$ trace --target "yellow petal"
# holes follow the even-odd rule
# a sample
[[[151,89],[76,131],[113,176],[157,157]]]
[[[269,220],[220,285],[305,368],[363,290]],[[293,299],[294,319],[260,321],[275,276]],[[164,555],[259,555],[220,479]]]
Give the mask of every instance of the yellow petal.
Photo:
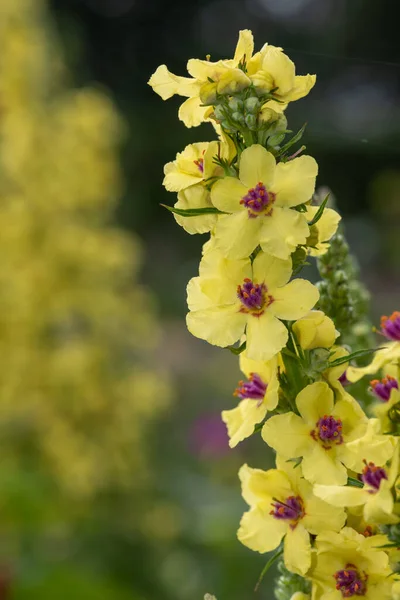
[[[255,360],[269,360],[279,352],[286,344],[288,337],[288,331],[281,321],[277,319],[267,310],[264,314],[259,317],[251,315],[247,316],[246,339],[247,339],[246,348],[247,356]]]
[[[314,248],[309,248],[308,251],[311,256],[319,256],[325,253],[330,246],[329,241],[337,230],[341,217],[335,210],[329,208],[325,208],[321,217],[317,223],[312,227],[316,228],[318,235],[318,240]],[[319,206],[308,206],[306,214],[308,222],[312,220],[319,209]]]
[[[233,448],[240,442],[254,433],[254,426],[262,421],[267,413],[267,408],[264,404],[258,405],[258,401],[251,399],[246,399],[241,401],[237,407],[230,410],[226,410],[222,412],[222,419],[227,427],[229,439],[229,446]]]
[[[316,75],[309,74],[302,76],[295,76],[294,81],[294,86],[286,99],[288,101],[294,101],[302,98],[306,96],[314,86],[316,81]]]
[[[347,515],[341,506],[332,506],[323,498],[317,496],[314,492],[306,497],[302,496],[304,501],[306,514],[303,519],[303,523],[306,528],[311,534],[316,535],[327,530],[336,531],[340,531],[346,522]],[[337,486],[325,486],[328,487],[339,487]]]
[[[276,377],[278,362],[276,358],[274,358],[269,361],[257,361],[250,359],[245,351],[240,354],[239,361],[241,370],[248,378],[251,373],[255,373],[259,374],[262,379],[265,383],[269,383],[272,379]]]
[[[288,526],[286,522],[275,519],[270,515],[264,511],[258,508],[254,508],[243,515],[238,533],[238,537],[239,541],[252,550],[262,553],[269,552],[279,546],[282,539],[286,532]]]
[[[259,283],[264,282],[269,290],[282,287],[289,281],[292,273],[292,263],[291,259],[283,260],[261,251],[256,257],[253,263],[253,272],[254,280]]]
[[[380,524],[386,524],[399,522],[399,517],[393,514],[394,502],[390,489],[383,485],[386,482],[382,482],[378,493],[374,494],[369,494],[364,509],[364,519],[368,522]]]
[[[201,184],[196,184],[178,193],[178,202],[173,206],[180,209],[207,208],[212,206],[208,190]],[[217,215],[213,214],[207,214],[194,217],[184,217],[174,214],[174,217],[177,223],[183,227],[189,234],[201,234],[211,231],[215,226],[217,219]]]
[[[201,287],[201,281],[202,281],[200,277],[194,277],[188,282],[187,289],[187,301],[189,309],[192,311],[202,310],[213,306],[213,302],[203,291]]]
[[[262,146],[258,144],[254,144],[242,152],[240,160],[239,173],[239,177],[244,186],[248,189],[254,188],[259,182],[263,183],[265,187],[269,190],[271,184],[274,179],[275,167],[276,165],[274,156]]]
[[[303,456],[306,451],[315,443],[310,435],[310,429],[299,416],[290,412],[285,414],[271,417],[265,424],[262,430],[262,436],[265,442],[284,457],[290,458]]]
[[[215,237],[216,243],[223,253],[230,259],[240,259],[247,258],[253,251],[258,244],[261,221],[256,218],[248,218],[247,210],[243,210],[234,214],[220,216],[217,221],[215,231]]]
[[[234,344],[240,338],[244,331],[246,322],[246,315],[239,312],[236,304],[231,306],[213,307],[188,313],[186,320],[188,330],[195,336],[208,342],[213,345],[224,347]]]
[[[300,279],[295,279],[283,287],[274,290],[274,301],[269,308],[278,318],[286,320],[297,320],[306,314],[309,310],[313,308],[319,298],[319,293],[316,287],[306,280]]]
[[[364,460],[368,462],[372,462],[380,466],[385,465],[387,461],[391,459],[394,453],[396,447],[392,436],[378,434],[379,428],[379,423],[377,419],[369,419],[365,434],[350,442],[343,449],[343,462],[351,469],[359,473],[363,470]]]
[[[301,464],[304,477],[312,483],[319,483],[327,485],[345,485],[347,481],[347,470],[342,463],[337,460],[334,453],[334,448],[328,451],[322,448],[318,442],[314,442],[311,452],[304,456]]]
[[[314,494],[326,502],[336,507],[350,507],[359,506],[366,503],[368,496],[368,492],[361,488],[346,486],[316,484],[314,487]]]
[[[306,423],[310,424],[311,427],[315,427],[319,419],[325,415],[330,415],[334,406],[334,398],[333,393],[326,382],[316,382],[307,386],[297,395],[296,404],[300,414]]]
[[[278,88],[276,95],[284,96],[293,89],[295,82],[295,64],[283,53],[281,49],[273,46],[268,46],[265,53],[262,64],[262,70],[272,75],[274,83],[274,87]]]
[[[176,94],[189,97],[197,94],[199,90],[199,85],[194,79],[177,76],[168,71],[167,65],[160,65],[151,77],[148,83],[158,95],[160,95],[164,101]]]
[[[240,200],[247,194],[247,189],[237,178],[231,177],[226,177],[219,180],[212,186],[211,195],[212,202],[216,208],[224,212],[230,213],[243,212],[247,215],[247,210],[240,204]],[[253,219],[251,220],[255,221],[258,219]]]
[[[359,368],[355,367],[349,367],[346,375],[351,382],[355,382],[362,378],[365,375],[369,375],[374,374],[387,364],[400,358],[400,342],[390,342],[388,341],[383,348],[377,351],[372,361],[368,366]]]
[[[210,115],[212,111],[212,107],[206,106],[202,106],[201,101],[199,97],[193,97],[189,98],[182,103],[179,109],[178,114],[179,119],[189,128],[199,126]]]
[[[246,463],[240,467],[239,472],[239,477],[241,484],[241,489],[242,495],[246,503],[250,506],[256,506],[258,502],[258,498],[249,487],[249,483],[251,480],[253,473],[256,469],[249,467]]]
[[[234,288],[233,295],[235,298],[237,285],[243,283],[244,278],[251,278],[252,274],[250,259],[234,260],[227,259],[221,252],[217,246],[215,238],[213,238],[203,247],[203,255],[199,267],[199,272],[202,278],[217,278],[225,280],[218,285],[228,287],[229,286]]]
[[[293,207],[306,202],[311,199],[315,189],[316,178],[318,171],[318,166],[314,158],[310,156],[304,155],[285,163],[281,162],[276,166],[275,177],[271,190],[276,194],[276,206],[282,206]]]
[[[289,528],[284,541],[284,562],[287,569],[300,575],[305,575],[311,566],[311,547],[309,534],[303,525],[300,523],[293,529]]]
[[[239,31],[239,37],[235,51],[234,58],[234,64],[236,65],[244,59],[247,63],[253,55],[254,48],[254,44],[253,35],[251,31],[247,29]]]
[[[292,329],[296,336],[298,342],[303,349],[308,350],[318,348],[329,348],[333,345],[338,333],[332,320],[321,311],[316,310],[312,310],[300,320],[293,324]]]
[[[262,218],[262,227],[260,233],[260,244],[264,252],[268,253],[282,259],[287,259],[296,249],[298,245],[305,244],[309,234],[309,227],[305,216],[301,213],[284,207],[274,206],[271,214]]]

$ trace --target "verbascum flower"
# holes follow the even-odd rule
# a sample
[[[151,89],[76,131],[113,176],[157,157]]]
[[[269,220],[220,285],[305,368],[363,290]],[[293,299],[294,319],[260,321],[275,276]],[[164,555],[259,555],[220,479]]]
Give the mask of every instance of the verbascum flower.
[[[293,324],[292,329],[296,336],[297,341],[304,350],[309,350],[317,348],[330,348],[334,345],[335,340],[339,333],[335,328],[333,321],[321,311],[317,310],[311,311],[301,319],[297,321]]]
[[[311,482],[329,485],[345,485],[347,481],[347,467],[352,468],[358,459],[362,461],[365,450],[365,445],[369,444],[368,451],[372,461],[380,463],[383,450],[390,451],[392,447],[391,440],[382,450],[382,439],[372,437],[365,440],[366,444],[360,444],[359,447],[349,446],[350,443],[363,437],[367,430],[368,419],[357,402],[348,395],[347,399],[340,399],[335,405],[333,392],[325,382],[316,382],[306,387],[297,395],[296,405],[299,415],[292,412],[271,417],[263,427],[262,436],[265,442],[286,458],[302,457],[301,467],[304,477]]]
[[[340,600],[344,598],[357,597],[361,596],[367,600],[391,600],[392,579],[388,578],[391,574],[388,555],[379,548],[381,541],[375,537],[366,538],[349,527],[345,527],[340,533],[324,532],[316,537],[316,558],[310,576],[313,582],[313,600]]]
[[[183,190],[178,193],[178,199],[173,208],[184,210],[200,208],[199,209],[212,207],[210,193],[204,185],[200,184],[196,184]],[[178,214],[173,214],[176,221],[188,234],[201,234],[210,232],[214,229],[217,219],[217,214],[201,214],[197,216],[182,216]]]
[[[333,235],[336,233],[341,217],[336,211],[330,208],[325,208],[319,220],[315,224],[310,227],[310,236],[307,241],[308,249],[308,253],[312,256],[320,256],[324,254],[330,246],[329,242]],[[307,206],[306,213],[307,220],[310,221],[314,218],[320,207],[318,206]]]
[[[343,527],[346,517],[344,510],[332,507],[314,495],[311,484],[304,480],[300,468],[294,468],[292,464],[278,457],[277,468],[266,472],[259,469],[253,469],[245,465],[240,469],[239,475],[241,480],[243,497],[250,506],[250,510],[243,515],[238,533],[238,539],[251,549],[262,553],[271,551],[278,547],[284,536],[284,560],[286,568],[293,572],[304,575],[311,568],[311,547],[310,536],[327,530],[338,531]]]
[[[311,156],[302,156],[288,162],[276,164],[274,156],[260,145],[254,144],[240,155],[239,178],[226,177],[214,183],[211,193],[212,202],[219,210],[230,214],[218,217],[215,233],[216,241],[222,252],[230,258],[237,259],[249,256],[259,243],[265,252],[282,259],[287,259],[299,244],[305,244],[309,231],[307,220],[303,213],[292,208],[308,201],[314,192],[318,167],[316,161]]]
[[[379,466],[372,462],[364,461],[364,468],[358,477],[364,485],[363,487],[315,485],[314,492],[318,497],[335,506],[344,507],[363,507],[363,516],[365,521],[374,524],[383,524],[396,523],[399,521],[399,517],[393,513],[394,507],[394,498],[392,490],[398,475],[399,458],[397,446],[390,465]]]
[[[213,141],[211,142],[200,142],[188,145],[182,152],[177,154],[175,161],[167,163],[164,168],[164,176],[163,184],[168,191],[173,191],[178,192],[208,179],[216,172],[217,166],[212,159],[218,154],[219,148],[219,141]],[[220,175],[223,169],[219,168]]]
[[[267,362],[250,360],[243,352],[240,357],[240,368],[247,377],[247,381],[240,381],[234,395],[242,399],[236,408],[222,412],[222,418],[227,426],[230,447],[234,447],[241,441],[248,437],[253,433],[255,425],[263,421],[268,412],[275,409],[279,400],[278,392],[279,384],[277,376],[278,362],[277,356]]]
[[[187,327],[192,334],[214,345],[225,347],[236,343],[246,331],[246,351],[249,358],[256,360],[269,360],[281,350],[288,340],[288,331],[282,320],[293,320],[303,317],[314,305],[318,299],[318,290],[306,280],[296,279],[288,283],[292,273],[292,265],[291,260],[284,261],[260,252],[252,264],[249,259],[231,260],[224,258],[219,251],[211,246],[211,250],[206,251],[200,264],[200,276],[192,279],[187,287],[189,312],[187,316]]]

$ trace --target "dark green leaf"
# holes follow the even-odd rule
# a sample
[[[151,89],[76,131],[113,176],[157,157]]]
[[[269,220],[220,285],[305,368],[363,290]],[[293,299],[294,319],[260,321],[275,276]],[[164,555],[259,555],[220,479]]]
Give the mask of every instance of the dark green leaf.
[[[305,123],[301,128],[285,145],[281,147],[279,154],[280,155],[282,155],[288,150],[296,143],[302,138],[304,132],[307,125],[307,123]]]
[[[362,488],[364,487],[364,484],[360,481],[359,480],[352,477],[348,477],[347,486]]]
[[[310,227],[318,222],[322,216],[327,203],[329,199],[329,192],[321,204],[317,212],[314,217],[308,224]]]
[[[173,213],[183,217],[192,217],[199,216],[207,214],[227,214],[214,207],[197,208],[191,209],[181,209],[162,204],[160,205]]]
[[[339,358],[333,361],[328,363],[329,368],[341,365],[355,358],[358,358],[372,354],[381,349],[383,348],[379,347],[373,349],[356,351],[346,356],[342,357]]]
[[[257,592],[262,581],[265,575],[268,571],[270,568],[283,553],[283,548],[277,551],[268,561],[264,567],[261,573],[256,585],[254,589],[255,592]]]
[[[231,346],[226,347],[234,354],[237,355],[241,354],[246,348],[246,342],[243,342],[239,347]]]

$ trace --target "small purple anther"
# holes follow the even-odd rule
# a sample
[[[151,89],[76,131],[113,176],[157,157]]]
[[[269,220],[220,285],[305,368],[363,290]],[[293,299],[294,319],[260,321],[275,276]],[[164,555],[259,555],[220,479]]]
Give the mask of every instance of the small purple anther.
[[[394,311],[390,317],[384,316],[381,317],[381,333],[388,339],[394,341],[400,341],[400,311]]]
[[[345,569],[337,571],[334,575],[336,582],[336,589],[341,592],[343,598],[347,598],[357,596],[364,596],[367,591],[366,576],[361,577],[355,565],[347,564]]]
[[[397,379],[389,375],[381,380],[373,380],[370,382],[371,388],[373,392],[381,401],[386,402],[390,399],[392,389],[399,389],[399,385]]]
[[[362,473],[361,478],[364,484],[369,486],[375,490],[378,491],[380,487],[381,481],[388,478],[387,474],[384,468],[375,466],[375,464],[371,462],[367,463],[365,461],[365,466]]]
[[[329,442],[333,441],[338,444],[342,443],[343,439],[342,434],[342,422],[340,419],[336,419],[332,416],[324,415],[324,417],[320,418],[316,425],[318,429],[318,435],[320,439],[324,442]]]
[[[258,403],[260,406],[265,396],[267,385],[261,378],[257,373],[251,373],[248,381],[240,381],[239,384],[234,393],[234,395],[242,399],[251,399],[258,400]]]
[[[240,200],[240,204],[243,204],[248,210],[249,217],[257,217],[262,213],[269,214],[271,207],[275,200],[275,193],[267,191],[263,183],[259,182],[254,188],[249,189],[247,194]]]
[[[289,496],[285,501],[281,501],[277,500],[272,504],[273,510],[269,512],[275,518],[281,520],[287,520],[291,522],[291,526],[294,527],[296,526],[298,521],[303,518],[305,514],[303,502],[300,496]]]
[[[246,310],[244,311],[260,315],[266,306],[267,302],[271,304],[271,297],[267,296],[267,289],[264,283],[260,284],[255,284],[249,279],[245,277],[243,285],[237,287],[237,295]]]

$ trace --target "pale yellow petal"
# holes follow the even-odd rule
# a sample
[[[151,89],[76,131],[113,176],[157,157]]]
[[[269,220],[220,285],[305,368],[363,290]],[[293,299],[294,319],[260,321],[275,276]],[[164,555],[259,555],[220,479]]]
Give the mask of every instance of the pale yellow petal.
[[[239,37],[235,51],[234,58],[234,64],[236,65],[244,59],[247,62],[252,57],[254,49],[254,44],[253,35],[251,31],[247,29],[239,31]]]
[[[285,163],[281,162],[276,166],[274,182],[270,190],[276,194],[276,206],[283,206],[292,207],[306,202],[311,199],[315,189],[316,178],[318,171],[318,166],[314,158],[310,156],[304,155]]]
[[[248,189],[254,188],[259,182],[263,183],[268,192],[271,184],[274,180],[274,177],[276,165],[274,156],[262,146],[258,144],[254,144],[243,151],[240,158],[239,177],[244,186]]]
[[[238,537],[239,541],[252,550],[262,553],[269,552],[278,547],[288,527],[286,522],[275,519],[265,511],[258,508],[254,508],[244,514],[241,520],[238,532]]]
[[[178,114],[179,119],[189,128],[199,126],[210,115],[212,111],[212,107],[207,106],[203,106],[199,97],[193,97],[189,98],[182,103],[179,109]]]
[[[200,277],[194,277],[188,282],[187,289],[187,302],[189,310],[193,311],[202,310],[213,306],[213,302],[203,291],[201,285],[201,281],[202,281]]]
[[[267,413],[267,408],[264,404],[258,405],[257,400],[251,399],[243,399],[236,408],[229,410],[222,411],[222,419],[227,427],[230,447],[234,447],[240,442],[252,435],[255,425],[261,422]]]
[[[284,457],[293,458],[303,456],[306,451],[315,443],[311,437],[310,433],[310,429],[299,416],[291,412],[284,414],[271,417],[265,424],[262,430],[262,437],[266,443]]]
[[[234,289],[235,296],[237,285],[243,283],[244,278],[251,278],[252,272],[250,260],[248,258],[240,260],[230,260],[223,255],[217,246],[214,236],[210,242],[213,244],[207,243],[207,249],[204,253],[200,263],[199,270],[200,275],[204,278],[218,278],[225,281],[219,284],[226,287],[229,283]]]
[[[311,256],[319,256],[325,253],[330,246],[329,241],[337,230],[341,217],[335,210],[326,207],[323,212],[322,216],[314,226],[318,232],[318,241],[315,248],[309,248],[308,251]],[[313,219],[320,207],[318,206],[308,206],[306,214],[308,222]]]
[[[247,210],[240,204],[240,200],[247,194],[247,189],[236,177],[226,177],[219,180],[212,186],[211,193],[211,200],[215,207],[224,212],[230,213],[243,212],[247,215]],[[252,219],[255,221],[258,219]]]
[[[327,383],[323,382],[316,382],[307,386],[297,395],[296,402],[297,407],[304,421],[310,424],[310,426],[315,427],[320,418],[326,415],[330,415],[334,406],[334,398],[333,393]]]
[[[273,80],[273,86],[278,88],[276,94],[279,96],[284,96],[293,89],[295,82],[295,64],[283,53],[281,49],[273,46],[268,46],[265,52],[261,68],[272,76]]]
[[[282,259],[287,259],[296,249],[298,245],[305,244],[309,234],[309,228],[305,215],[286,207],[274,206],[271,214],[263,217],[260,233],[260,244],[264,252],[268,253]]]
[[[246,464],[243,464],[239,470],[239,477],[241,484],[241,489],[242,495],[246,503],[250,506],[256,506],[258,502],[258,498],[249,487],[249,483],[251,480],[253,473],[255,469],[250,467]]]
[[[247,339],[246,348],[247,356],[255,360],[269,360],[279,352],[286,344],[288,337],[288,331],[281,321],[277,320],[268,310],[259,317],[251,315],[247,316],[246,337]]]
[[[186,210],[196,208],[208,208],[212,206],[208,190],[200,183],[178,192],[178,200],[174,207],[180,209]],[[213,214],[208,214],[191,217],[184,217],[174,214],[174,217],[177,223],[183,227],[188,234],[202,234],[211,231],[215,226],[217,219],[217,215]]]
[[[367,522],[381,524],[395,523],[399,521],[399,517],[393,514],[394,502],[391,490],[381,484],[381,488],[377,494],[369,494],[364,509],[364,518]]]
[[[197,94],[199,90],[199,86],[195,79],[177,76],[170,72],[166,66],[167,65],[160,65],[148,81],[148,83],[159,96],[164,100],[169,98],[176,94],[189,97]]]
[[[333,506],[316,495],[312,494],[307,496],[303,496],[306,514],[303,519],[303,523],[306,528],[311,534],[316,535],[327,530],[336,531],[340,531],[345,524],[347,516],[342,506]],[[329,487],[338,487],[336,486],[326,486]]]
[[[248,378],[251,373],[255,373],[259,374],[262,379],[265,383],[269,383],[271,379],[275,376],[276,377],[278,362],[275,357],[269,361],[257,361],[250,359],[244,350],[240,355],[239,360],[241,370]]]
[[[305,575],[311,566],[311,547],[309,534],[301,522],[293,529],[289,528],[284,541],[284,562],[287,569],[300,575]]]
[[[289,93],[286,99],[288,101],[294,101],[302,98],[306,96],[314,86],[316,81],[316,75],[307,74],[303,76],[295,76],[294,81],[294,87]]]
[[[217,246],[220,248],[221,252],[231,259],[240,259],[247,258],[254,250],[258,243],[261,224],[260,220],[256,218],[248,218],[247,210],[243,210],[234,214],[226,215],[222,215],[218,218],[215,229],[215,238]]]
[[[274,301],[269,307],[274,314],[279,318],[286,320],[296,320],[305,315],[308,311],[314,307],[319,298],[319,293],[316,287],[308,281],[301,279],[295,279],[283,287],[274,290]]]
[[[294,333],[298,342],[303,349],[308,350],[318,348],[330,348],[334,344],[336,337],[340,334],[336,330],[333,321],[321,311],[317,310],[312,310],[301,319],[295,322],[292,327]]]
[[[319,498],[336,507],[350,507],[359,506],[365,504],[368,498],[368,492],[361,488],[348,486],[328,485],[315,484],[314,487],[314,494]]]
[[[355,382],[362,378],[365,375],[369,375],[374,374],[389,363],[400,358],[400,342],[391,342],[387,341],[379,351],[377,351],[371,363],[365,367],[349,367],[347,373],[349,381]]]
[[[314,442],[311,452],[309,452],[303,458],[302,465],[303,474],[306,479],[312,483],[319,483],[327,485],[345,485],[347,481],[347,470],[342,463],[337,460],[333,448],[328,451],[322,448],[318,442]]]
[[[195,336],[208,342],[213,345],[224,347],[234,344],[243,334],[246,322],[246,316],[239,312],[236,305],[219,307],[212,307],[188,313],[186,320],[188,330]]]
[[[289,280],[292,273],[292,263],[291,259],[282,260],[264,252],[259,252],[253,263],[253,270],[254,280],[258,283],[264,282],[269,290],[283,287]]]

